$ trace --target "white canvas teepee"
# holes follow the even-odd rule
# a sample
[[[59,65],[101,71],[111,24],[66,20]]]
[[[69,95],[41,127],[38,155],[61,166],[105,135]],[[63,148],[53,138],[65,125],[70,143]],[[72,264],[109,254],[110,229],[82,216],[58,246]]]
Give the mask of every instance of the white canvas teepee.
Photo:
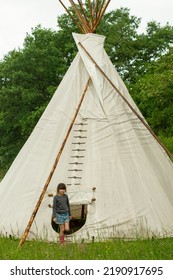
[[[113,237],[126,237],[130,238],[156,236],[173,236],[173,165],[164,150],[146,127],[128,105],[127,101],[139,115],[141,119],[145,121],[129,94],[124,84],[114,68],[104,49],[104,43],[105,37],[90,33],[81,35],[73,34],[79,52],[73,62],[31,135],[19,153],[0,185],[0,234],[22,236],[28,223],[42,192],[43,187],[50,177],[49,183],[30,228],[28,230],[28,238],[45,238],[49,240],[56,240],[58,234],[51,228],[52,202],[58,183],[63,182],[67,185],[67,193],[69,197],[71,207],[82,206],[84,222],[82,227],[69,235],[69,239],[76,241],[96,239],[103,239]],[[78,108],[79,101],[84,93],[80,108]],[[60,153],[56,167],[55,160]],[[62,153],[60,152],[66,138]],[[126,99],[126,103],[119,93]]]

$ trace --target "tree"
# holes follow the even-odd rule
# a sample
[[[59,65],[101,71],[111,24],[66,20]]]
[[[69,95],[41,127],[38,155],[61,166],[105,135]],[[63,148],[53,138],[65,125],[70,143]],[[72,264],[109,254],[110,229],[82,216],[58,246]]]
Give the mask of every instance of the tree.
[[[173,48],[170,48],[169,52],[156,61],[151,64],[148,68],[148,72],[135,83],[132,87],[132,95],[139,107],[145,117],[154,131],[173,153],[173,90]]]
[[[24,47],[22,50],[10,52],[0,64],[0,108],[1,106],[0,121],[1,125],[0,127],[1,141],[0,150],[1,164],[6,169],[14,158],[30,134],[45,108],[47,104],[62,78],[66,69],[65,59],[59,49],[59,44],[58,33],[51,30],[42,29],[40,25],[32,30],[32,35],[27,35],[24,42]]]
[[[129,86],[134,83],[138,80],[139,76],[144,75],[147,71],[148,65],[153,61],[158,59],[168,51],[170,43],[173,43],[173,27],[168,25],[161,27],[159,23],[155,22],[149,22],[147,26],[146,33],[139,34],[138,29],[140,25],[140,19],[134,16],[131,16],[128,8],[122,8],[111,12],[105,15],[98,30],[100,34],[106,35],[106,41],[105,46],[106,50],[109,55],[112,62],[125,82]]]

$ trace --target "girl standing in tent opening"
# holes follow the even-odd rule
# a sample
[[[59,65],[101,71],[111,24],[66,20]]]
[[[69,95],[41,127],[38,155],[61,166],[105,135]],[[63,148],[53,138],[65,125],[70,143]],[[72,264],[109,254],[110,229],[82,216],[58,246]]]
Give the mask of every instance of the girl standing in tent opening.
[[[69,221],[71,218],[70,210],[69,201],[67,194],[65,194],[66,190],[66,186],[64,183],[60,183],[57,187],[57,194],[54,196],[53,201],[53,221],[58,224],[60,228],[60,232],[59,234],[60,238],[60,242],[61,244],[64,243],[64,239],[65,231],[69,231]]]

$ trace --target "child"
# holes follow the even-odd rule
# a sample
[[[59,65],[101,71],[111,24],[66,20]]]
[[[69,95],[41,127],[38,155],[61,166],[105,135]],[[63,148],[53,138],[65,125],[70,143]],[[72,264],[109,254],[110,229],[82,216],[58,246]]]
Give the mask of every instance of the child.
[[[69,202],[68,196],[65,194],[66,190],[66,186],[64,183],[60,183],[57,187],[57,194],[54,196],[53,201],[53,219],[55,223],[59,224],[60,230],[60,235],[59,233],[60,238],[60,242],[61,244],[64,243],[64,233],[65,231],[69,231],[69,221],[71,218]]]

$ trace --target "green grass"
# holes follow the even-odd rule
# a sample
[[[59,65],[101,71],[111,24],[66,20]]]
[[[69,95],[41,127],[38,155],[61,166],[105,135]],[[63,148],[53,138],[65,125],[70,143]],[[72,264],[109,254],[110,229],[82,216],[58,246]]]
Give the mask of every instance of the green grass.
[[[5,260],[173,260],[173,238],[146,240],[127,241],[119,240],[115,240],[96,243],[78,244],[80,243],[72,244],[65,244],[60,246],[59,244],[42,242],[43,241],[26,241],[22,247],[18,247],[19,240],[9,239],[1,237],[0,240],[0,259]]]

